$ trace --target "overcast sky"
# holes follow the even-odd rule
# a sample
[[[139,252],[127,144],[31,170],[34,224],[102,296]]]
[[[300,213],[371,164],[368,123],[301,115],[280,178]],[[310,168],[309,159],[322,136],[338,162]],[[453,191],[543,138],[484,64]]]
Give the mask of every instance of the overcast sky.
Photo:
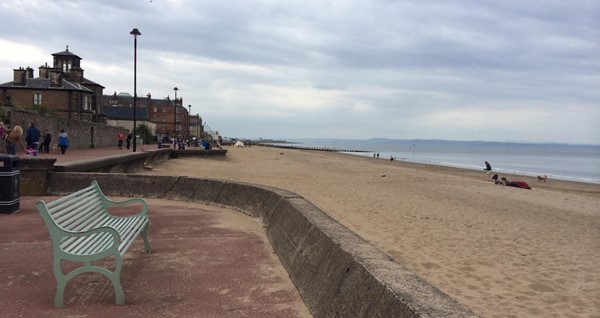
[[[128,33],[135,27],[143,34],[138,39],[137,93],[139,97],[151,93],[154,98],[174,97],[174,86],[186,105],[192,105],[192,114],[200,114],[209,127],[228,137],[265,138],[385,138],[587,143],[600,144],[600,2],[596,0],[525,1],[521,0],[423,1],[364,0],[302,1],[100,0],[63,1],[1,0],[0,5],[0,83],[12,81],[14,68],[32,66],[37,77],[39,65],[52,63],[52,53],[62,52],[68,44],[71,52],[81,57],[85,77],[105,86],[104,94],[127,92],[133,95],[133,37]]]

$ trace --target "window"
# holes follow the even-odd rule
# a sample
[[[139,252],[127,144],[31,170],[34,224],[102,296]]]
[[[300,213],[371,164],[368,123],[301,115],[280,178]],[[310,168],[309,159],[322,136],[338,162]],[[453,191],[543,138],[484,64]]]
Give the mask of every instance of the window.
[[[71,61],[63,61],[61,62],[62,66],[61,64],[62,68],[62,71],[65,73],[69,73],[69,72],[71,68]]]
[[[91,110],[91,96],[87,95],[84,95],[83,106],[83,110]]]
[[[42,94],[38,92],[33,94],[33,104],[36,105],[41,106],[42,102]]]

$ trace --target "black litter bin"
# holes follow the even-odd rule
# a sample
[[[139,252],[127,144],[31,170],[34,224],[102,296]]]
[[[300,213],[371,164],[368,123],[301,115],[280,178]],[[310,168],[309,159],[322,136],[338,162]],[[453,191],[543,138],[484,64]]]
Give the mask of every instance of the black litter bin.
[[[19,182],[20,169],[19,156],[0,154],[0,213],[11,214],[19,211],[20,207]]]

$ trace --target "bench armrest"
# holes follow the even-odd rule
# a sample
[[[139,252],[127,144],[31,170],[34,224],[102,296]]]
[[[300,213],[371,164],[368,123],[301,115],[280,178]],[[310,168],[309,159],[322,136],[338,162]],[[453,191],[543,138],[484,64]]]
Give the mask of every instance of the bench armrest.
[[[122,201],[115,201],[108,198],[103,192],[100,188],[96,180],[92,180],[91,185],[96,187],[96,189],[100,195],[99,195],[103,205],[108,214],[108,208],[111,206],[125,206],[133,204],[141,204],[142,210],[138,213],[127,217],[143,216],[147,216],[148,210],[148,206],[147,202],[143,199],[139,198],[133,198]]]
[[[107,208],[111,206],[125,206],[135,204],[139,204],[142,206],[142,210],[138,213],[130,216],[133,217],[142,215],[147,216],[148,210],[148,206],[147,202],[143,199],[139,198],[135,198],[129,199],[122,201],[115,201],[108,198],[104,197],[104,201],[105,205]]]
[[[94,235],[105,233],[109,234],[111,243],[107,247],[104,243],[99,246],[106,246],[105,248],[97,248],[97,250],[85,253],[85,255],[98,254],[106,254],[108,255],[118,253],[118,249],[121,243],[121,237],[115,229],[108,227],[99,227],[93,229],[82,231],[73,231],[61,229],[53,232],[51,236],[55,245],[55,249],[59,249],[61,253],[77,256],[80,254],[76,253],[82,248],[81,240],[69,239],[74,238],[90,237]],[[92,240],[90,244],[98,243]],[[107,243],[106,239],[103,240]],[[79,244],[76,246],[73,244]]]

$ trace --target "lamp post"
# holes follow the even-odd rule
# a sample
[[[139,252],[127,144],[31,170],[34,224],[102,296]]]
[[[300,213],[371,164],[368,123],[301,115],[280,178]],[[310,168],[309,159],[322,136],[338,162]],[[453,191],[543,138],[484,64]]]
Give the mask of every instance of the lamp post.
[[[135,28],[129,33],[134,36],[134,92],[133,115],[133,152],[136,152],[136,143],[137,139],[136,130],[136,113],[137,91],[137,36],[141,36],[141,34],[137,28]]]
[[[178,88],[176,87],[174,87],[175,98],[174,103],[174,121],[173,134],[173,138],[176,138],[176,121],[177,103],[177,94]]]
[[[191,134],[190,119],[191,109],[191,105],[188,105],[188,109],[189,109],[187,116],[188,114],[188,123],[187,132],[188,138],[188,146],[191,146]]]

